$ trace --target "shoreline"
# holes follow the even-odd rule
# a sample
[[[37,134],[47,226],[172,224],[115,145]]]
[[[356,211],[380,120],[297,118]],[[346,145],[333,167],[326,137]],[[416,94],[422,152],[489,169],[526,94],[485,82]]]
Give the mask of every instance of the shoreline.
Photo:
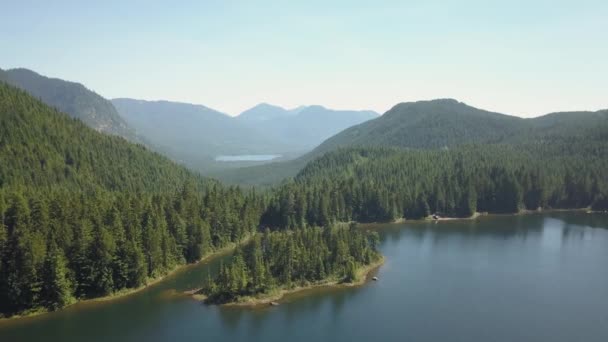
[[[193,263],[188,263],[176,266],[165,274],[159,277],[148,279],[147,283],[137,288],[124,289],[102,297],[92,298],[80,300],[76,300],[60,309],[53,311],[44,308],[40,308],[22,314],[18,314],[8,317],[0,317],[0,323],[15,320],[30,318],[64,310],[74,306],[88,303],[103,302],[109,302],[130,296],[136,294],[153,286],[189,267],[205,262],[225,254],[238,246],[248,243],[256,235],[255,234],[250,234],[238,242],[232,242],[227,245],[212,252],[204,256],[199,260]]]
[[[380,268],[384,263],[386,259],[381,255],[379,259],[372,263],[358,268],[357,271],[357,281],[350,283],[341,283],[339,280],[331,279],[317,283],[310,284],[303,286],[298,286],[289,289],[281,288],[276,289],[268,293],[253,297],[244,297],[239,300],[240,301],[217,304],[222,307],[238,307],[253,308],[265,305],[270,305],[279,301],[288,295],[316,288],[327,287],[345,287],[343,288],[361,286],[368,282],[370,273]],[[205,295],[194,293],[189,293],[186,290],[185,294],[189,295],[195,300],[204,302],[207,298]]]
[[[363,227],[381,224],[390,224],[413,223],[448,221],[470,220],[474,220],[481,217],[504,216],[509,216],[530,215],[546,213],[571,212],[584,212],[588,214],[606,214],[608,211],[594,210],[586,207],[584,208],[572,208],[568,209],[554,208],[549,208],[533,210],[523,209],[515,213],[502,213],[480,212],[476,212],[472,215],[468,217],[439,217],[435,219],[430,215],[426,217],[418,219],[413,219],[399,218],[392,221],[382,222],[354,222]]]
[[[164,275],[156,278],[149,279],[147,283],[137,288],[124,289],[106,296],[75,301],[56,311],[52,311],[42,308],[8,317],[0,317],[0,324],[17,320],[31,318],[67,309],[74,306],[90,303],[101,302],[109,302],[127,297],[141,292],[186,269],[227,253],[236,247],[248,243],[254,237],[256,232],[245,237],[237,243],[231,243],[206,255],[194,263],[178,265]],[[281,299],[286,295],[320,287],[348,287],[359,286],[365,283],[370,272],[380,267],[386,259],[382,255],[380,260],[356,271],[363,273],[359,280],[353,283],[340,283],[336,280],[329,280],[324,282],[300,286],[290,289],[279,289],[261,298],[251,298],[244,302],[219,304],[223,306],[257,306]],[[387,222],[367,222],[363,223],[355,222],[361,227],[366,227],[378,224],[393,224],[467,220],[474,220],[480,217],[530,215],[556,212],[583,212],[589,214],[607,214],[608,211],[595,211],[588,208],[556,209],[540,209],[534,210],[522,210],[516,213],[499,213],[477,212],[469,217],[440,217],[434,220],[431,216],[420,219],[408,219],[402,218]],[[206,296],[189,291],[182,293],[197,300],[205,300]]]

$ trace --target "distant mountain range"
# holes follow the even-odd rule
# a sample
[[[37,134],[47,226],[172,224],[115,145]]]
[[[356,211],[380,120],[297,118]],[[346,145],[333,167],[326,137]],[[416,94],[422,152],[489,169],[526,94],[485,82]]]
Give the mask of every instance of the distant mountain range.
[[[389,146],[403,148],[446,149],[465,144],[492,144],[549,143],[583,137],[588,138],[599,137],[605,140],[608,130],[608,110],[593,112],[570,112],[554,113],[535,118],[527,119],[478,109],[452,99],[399,103],[381,116],[372,111],[333,110],[316,105],[287,109],[264,102],[233,117],[201,105],[163,101],[146,101],[121,98],[109,101],[81,84],[43,76],[26,69],[0,70],[0,80],[22,89],[43,102],[101,132],[120,136],[135,142],[141,142],[175,160],[228,182],[243,184],[273,184],[287,177],[293,177],[310,161],[328,152],[343,147]],[[215,161],[218,155],[241,155],[246,154],[275,154],[283,156],[273,162],[262,161],[230,162]]]
[[[296,115],[303,109],[305,108],[305,106],[301,106],[291,110],[285,109],[281,107],[266,103],[261,103],[245,111],[238,115],[238,119],[242,121],[249,122],[265,122],[270,120],[279,119]]]
[[[608,110],[592,112],[566,112],[549,114],[535,118],[522,118],[478,109],[452,99],[440,99],[438,100],[411,102],[398,104],[380,117],[348,128],[326,140],[310,152],[294,160],[228,171],[215,176],[225,181],[242,184],[273,184],[285,178],[294,176],[310,161],[328,152],[343,147],[360,147],[379,146],[409,148],[449,148],[466,144],[515,144],[535,142],[547,143],[579,137],[608,139]]]
[[[284,147],[262,133],[235,119],[225,114],[201,105],[164,101],[148,101],[119,98],[111,101],[128,123],[160,150],[175,159],[197,169],[207,170],[217,155],[283,153],[288,152]]]
[[[369,111],[342,111],[327,109],[321,106],[304,106],[289,110],[269,104],[260,104],[233,117],[201,105],[163,101],[148,101],[120,98],[111,101],[130,126],[161,150],[177,160],[204,171],[223,169],[229,166],[242,166],[243,163],[229,165],[223,162],[214,162],[217,155],[276,154],[288,157],[300,155],[313,148],[332,135],[352,125],[377,117],[377,113]]]
[[[88,126],[100,132],[121,136],[132,141],[138,141],[134,130],[129,127],[113,106],[111,102],[79,83],[65,81],[60,79],[46,77],[27,69],[20,68],[7,70],[0,69],[0,80],[24,90],[48,105],[84,122]]]
[[[246,122],[252,129],[263,132],[267,135],[284,144],[292,145],[299,150],[310,150],[326,139],[348,127],[376,118],[379,114],[372,111],[334,110],[317,105],[299,107],[292,110],[266,104],[261,104],[240,114],[236,119],[242,122]]]
[[[81,121],[97,131],[123,137],[131,141],[145,144],[175,160],[201,171],[206,171],[264,163],[264,161],[232,163],[214,161],[217,155],[276,154],[288,159],[301,155],[310,150],[329,137],[350,126],[378,116],[374,111],[337,111],[318,106],[303,106],[289,110],[268,104],[260,104],[234,117],[201,105],[163,101],[146,101],[120,98],[109,101],[81,84],[44,76],[27,69],[20,68],[7,70],[0,69],[0,80],[24,90],[44,103]]]

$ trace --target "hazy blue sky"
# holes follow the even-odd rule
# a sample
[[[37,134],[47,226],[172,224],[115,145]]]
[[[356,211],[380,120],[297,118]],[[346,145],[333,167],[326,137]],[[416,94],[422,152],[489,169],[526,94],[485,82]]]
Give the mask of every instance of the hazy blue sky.
[[[200,103],[230,114],[235,114],[260,102],[269,102],[288,107],[304,104],[319,104],[340,109],[372,109],[383,112],[398,102],[449,97],[483,108],[523,116],[534,116],[557,110],[608,108],[608,1],[353,1],[178,1],[96,1],[52,1],[2,0],[0,4],[0,68],[27,67],[49,76],[78,81],[106,97],[129,97],[147,99],[164,99]]]

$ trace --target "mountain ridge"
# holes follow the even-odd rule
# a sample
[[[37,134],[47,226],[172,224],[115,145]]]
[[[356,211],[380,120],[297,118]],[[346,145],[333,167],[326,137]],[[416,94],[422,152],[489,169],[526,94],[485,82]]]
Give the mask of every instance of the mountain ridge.
[[[251,185],[257,184],[272,185],[286,178],[293,177],[309,162],[331,151],[344,147],[390,147],[424,149],[450,148],[464,144],[507,144],[511,145],[536,141],[548,142],[567,139],[588,134],[606,137],[608,133],[608,110],[601,110],[593,112],[563,112],[551,113],[532,118],[523,118],[479,109],[453,99],[438,99],[425,101],[405,102],[397,104],[381,116],[346,129],[326,140],[310,152],[294,160],[274,163],[229,171],[215,176],[226,182]]]
[[[123,137],[134,142],[141,142],[134,130],[125,122],[111,102],[87,87],[81,83],[46,76],[25,68],[16,68],[5,70],[0,69],[0,80],[26,91],[34,97],[39,99],[46,104],[82,121],[89,126],[98,131]]]

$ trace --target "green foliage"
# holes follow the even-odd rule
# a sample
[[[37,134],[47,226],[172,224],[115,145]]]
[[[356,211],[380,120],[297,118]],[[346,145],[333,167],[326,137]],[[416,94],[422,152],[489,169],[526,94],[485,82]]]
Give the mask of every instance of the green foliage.
[[[50,310],[56,310],[68,304],[72,301],[72,290],[70,281],[68,277],[68,269],[66,260],[53,239],[51,239],[42,270],[42,277],[41,304]]]
[[[255,185],[269,185],[278,184],[286,178],[294,177],[310,162],[341,147],[397,147],[411,149],[452,149],[462,145],[481,144],[502,144],[520,146],[524,150],[528,144],[554,144],[564,147],[566,152],[570,151],[569,143],[576,142],[601,140],[605,142],[608,138],[608,111],[554,113],[531,119],[524,119],[512,116],[484,111],[450,99],[423,101],[398,104],[380,117],[348,128],[328,139],[312,151],[294,160],[232,170],[217,175],[221,180],[240,184]]]
[[[608,143],[587,138],[579,141],[572,140],[566,145],[555,143],[532,143],[518,146],[502,145],[470,145],[448,150],[409,150],[385,148],[358,148],[342,149],[329,153],[307,165],[294,180],[277,188],[262,218],[262,224],[269,227],[291,229],[301,225],[298,213],[307,210],[304,225],[312,226],[351,221],[366,222],[389,221],[400,218],[419,219],[436,212],[443,216],[467,217],[476,212],[513,213],[523,209],[535,210],[539,208],[580,208],[584,207],[605,208],[608,180],[604,174],[608,166]],[[293,201],[302,197],[305,201]]]
[[[80,84],[42,76],[30,70],[18,68],[20,69],[0,70],[0,80],[24,90],[47,105],[78,119],[95,130],[123,137],[132,141],[137,141],[135,133],[118,114],[112,103]]]
[[[549,114],[531,119],[527,119],[481,110],[452,99],[400,103],[380,117],[342,131],[324,142],[311,153],[318,156],[325,152],[332,151],[340,147],[359,146],[364,147],[377,146],[411,148],[453,148],[460,145],[471,144],[517,144],[553,140],[563,141],[574,138],[588,138],[604,134],[608,128],[608,110],[593,112],[574,112]]]
[[[377,250],[378,234],[364,232],[354,227],[335,226],[330,228],[307,228],[285,231],[265,232],[261,237],[259,233],[244,250],[238,249],[235,253],[229,266],[222,264],[216,279],[210,279],[203,290],[209,297],[210,301],[220,303],[234,301],[243,296],[253,296],[266,293],[277,287],[286,288],[331,280],[346,282],[357,281],[357,267],[369,264],[380,257]]]
[[[23,92],[0,82],[0,315],[10,315],[43,307],[54,311],[77,299],[92,298],[143,285],[150,279],[164,275],[178,265],[199,260],[205,255],[232,242],[236,242],[255,231],[265,199],[253,192],[245,193],[237,188],[227,188],[203,178],[140,146],[128,143],[124,139],[95,132],[80,122],[50,108]]]
[[[521,129],[519,119],[485,113],[506,125],[499,144],[475,144],[446,149],[404,149],[380,147],[338,149],[308,163],[292,181],[286,182],[269,193],[244,192],[237,187],[226,187],[190,172],[140,145],[129,144],[123,138],[101,135],[19,90],[0,82],[0,315],[10,315],[40,308],[58,309],[77,299],[97,297],[144,285],[150,279],[162,276],[178,265],[196,261],[215,250],[253,234],[260,225],[273,229],[257,235],[248,247],[237,250],[231,264],[222,266],[217,277],[209,280],[205,290],[214,301],[229,301],[287,287],[333,280],[354,281],[357,268],[378,259],[378,234],[335,226],[336,222],[389,221],[398,218],[420,218],[433,214],[466,217],[478,211],[511,213],[521,209],[591,207],[596,210],[608,210],[608,151],[605,112],[587,113],[577,121],[562,113],[546,116]],[[470,134],[458,128],[447,139],[458,144]],[[474,142],[487,142],[485,133],[471,136]],[[425,121],[425,116],[415,112],[410,119]],[[490,129],[493,121],[483,120],[481,128]]]

